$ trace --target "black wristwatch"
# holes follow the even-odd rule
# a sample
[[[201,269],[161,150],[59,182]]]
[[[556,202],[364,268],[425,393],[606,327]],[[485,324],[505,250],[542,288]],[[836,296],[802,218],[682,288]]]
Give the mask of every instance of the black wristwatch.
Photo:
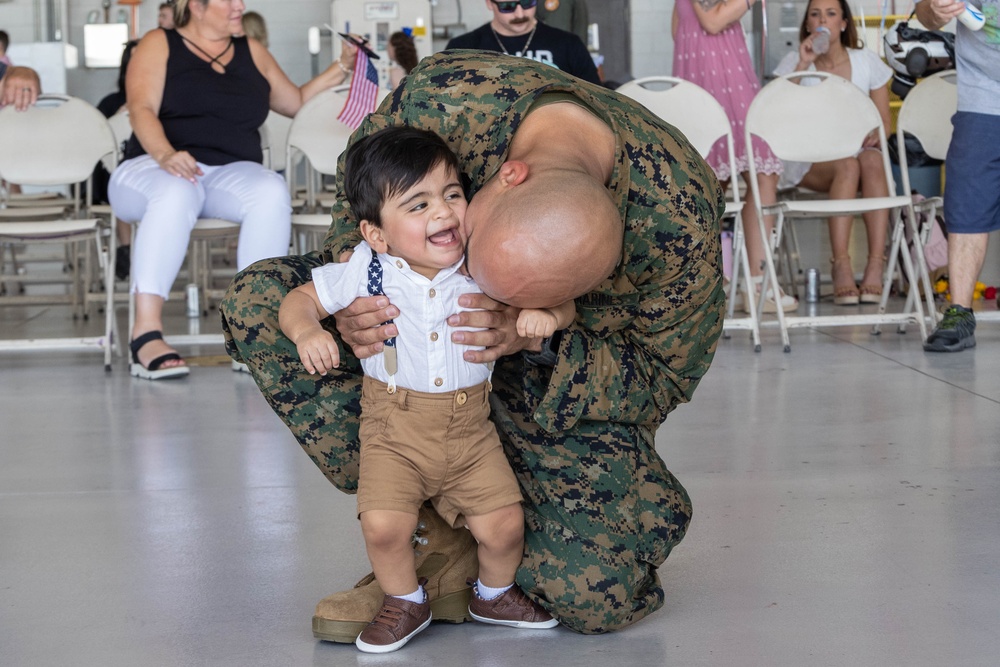
[[[558,358],[558,352],[561,342],[563,332],[561,330],[554,332],[553,336],[543,339],[540,351],[536,352],[532,352],[526,351],[522,352],[525,361],[530,365],[535,366],[554,367]]]

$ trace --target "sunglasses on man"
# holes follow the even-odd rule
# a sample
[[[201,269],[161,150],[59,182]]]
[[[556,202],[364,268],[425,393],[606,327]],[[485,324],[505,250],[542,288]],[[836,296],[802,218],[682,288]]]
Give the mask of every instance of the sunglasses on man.
[[[518,6],[525,10],[533,8],[537,5],[537,0],[490,0],[496,5],[499,12],[506,14],[515,12]]]

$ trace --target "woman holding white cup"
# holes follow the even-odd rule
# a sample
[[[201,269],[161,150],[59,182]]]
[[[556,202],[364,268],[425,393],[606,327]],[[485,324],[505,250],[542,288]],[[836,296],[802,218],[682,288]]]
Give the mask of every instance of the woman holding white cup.
[[[887,135],[890,127],[889,93],[886,85],[892,77],[892,71],[874,52],[861,46],[847,0],[810,0],[800,27],[800,48],[781,60],[774,73],[780,75],[801,71],[822,71],[845,78],[869,94],[880,113]],[[829,219],[835,304],[848,306],[863,303],[878,303],[881,298],[889,215],[885,209],[864,214],[868,245],[868,257],[860,287],[855,283],[849,250],[850,237],[853,220],[852,216],[836,216]],[[801,186],[815,191],[828,193],[833,200],[855,198],[860,188],[863,197],[881,197],[889,195],[878,145],[878,134],[874,130],[864,141],[857,155],[851,158],[823,163],[785,163],[782,186]],[[802,85],[811,85],[819,82],[808,77],[799,80]]]

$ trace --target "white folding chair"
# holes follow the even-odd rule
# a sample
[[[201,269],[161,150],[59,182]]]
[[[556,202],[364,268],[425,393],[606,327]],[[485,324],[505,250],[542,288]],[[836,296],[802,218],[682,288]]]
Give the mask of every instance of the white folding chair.
[[[755,98],[748,110],[745,137],[750,157],[751,189],[759,220],[764,215],[778,215],[771,244],[765,244],[766,270],[762,295],[770,284],[778,285],[774,256],[781,243],[784,221],[791,218],[824,219],[832,215],[855,215],[874,210],[889,209],[892,227],[891,255],[898,254],[903,235],[903,224],[910,224],[916,239],[917,233],[913,216],[902,217],[899,212],[905,207],[912,209],[912,199],[908,196],[890,196],[878,198],[783,200],[772,206],[762,207],[753,158],[752,136],[757,136],[767,143],[775,155],[785,160],[815,163],[853,157],[869,132],[877,131],[886,181],[891,193],[894,189],[882,119],[875,105],[867,95],[846,79],[820,72],[796,72],[776,79],[765,86]],[[886,313],[892,277],[887,271],[884,277],[882,298],[877,314],[821,316],[786,316],[779,308],[776,314],[785,352],[791,351],[788,329],[795,327],[873,325],[873,333],[878,333],[881,323],[898,323],[902,329],[906,322],[917,321],[923,339],[927,333],[920,300],[916,299],[899,314]],[[917,274],[907,253],[903,253],[903,268],[910,283],[915,284]],[[805,77],[820,78],[818,85],[800,86],[797,81]]]
[[[918,140],[929,157],[941,160],[946,158],[952,135],[951,118],[957,110],[957,75],[955,70],[946,70],[921,80],[905,97],[897,118],[897,140],[903,195],[912,193],[905,144],[905,134],[910,134]],[[943,204],[943,197],[930,197],[913,206],[914,210],[926,215],[920,231],[921,244],[927,241],[938,210]],[[917,267],[920,273],[920,283],[925,295],[929,315],[936,319],[936,305],[927,266],[922,253],[918,253]],[[919,296],[920,289],[916,283],[910,285],[908,303]],[[892,276],[898,258],[894,255],[889,258],[888,272]]]
[[[82,207],[78,196],[73,197],[73,217],[67,219],[57,212],[56,219],[39,219],[38,208],[8,209],[0,224],[0,244],[63,244],[73,248],[69,254],[74,276],[67,295],[28,294],[0,296],[0,304],[17,305],[36,303],[67,303],[76,306],[99,300],[105,303],[105,324],[103,336],[55,339],[0,340],[0,350],[100,348],[104,353],[106,370],[110,370],[114,325],[113,303],[115,239],[97,217],[90,217],[91,175],[98,162],[105,158],[111,160],[112,167],[117,163],[117,148],[113,133],[102,113],[85,101],[70,96],[46,95],[41,97],[36,105],[20,113],[11,106],[0,110],[0,173],[9,183],[37,186],[71,186],[78,195],[80,183],[87,183],[87,197]],[[91,243],[100,269],[100,289],[95,291],[86,265],[92,254],[84,249]],[[24,277],[16,275],[0,277],[4,283],[21,281]]]
[[[345,149],[353,130],[336,119],[347,99],[349,86],[343,85],[320,92],[303,105],[292,121],[288,134],[286,153],[287,163],[285,173],[291,196],[295,197],[298,191],[295,175],[298,162],[304,159],[306,176],[304,212],[292,214],[292,223],[295,252],[303,253],[315,248],[331,225],[330,213],[316,209],[323,204],[317,187],[322,175],[336,175],[338,158]]]
[[[619,87],[617,91],[637,101],[666,122],[680,129],[703,158],[707,156],[715,143],[721,139],[725,140],[732,177],[730,181],[730,191],[724,216],[733,218],[734,224],[732,247],[733,251],[732,278],[724,329],[750,329],[754,350],[759,352],[761,348],[757,312],[758,305],[751,298],[748,304],[749,316],[745,318],[734,318],[734,306],[739,287],[741,268],[744,284],[752,285],[742,222],[742,206],[739,190],[739,174],[737,170],[730,122],[724,108],[709,92],[693,83],[675,77],[653,76],[633,80]]]
[[[287,165],[287,147],[288,135],[293,119],[271,110],[268,115],[264,125],[261,129],[262,133],[266,131],[266,142],[269,148],[269,157],[267,161],[271,169],[278,172],[283,172]]]

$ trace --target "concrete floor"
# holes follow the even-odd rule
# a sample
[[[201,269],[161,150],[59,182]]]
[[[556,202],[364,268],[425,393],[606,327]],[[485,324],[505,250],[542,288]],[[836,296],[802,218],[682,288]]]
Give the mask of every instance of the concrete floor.
[[[595,638],[564,631],[531,632],[476,625],[434,625],[400,652],[379,657],[312,639],[310,620],[317,599],[353,584],[368,569],[352,499],[328,485],[264,402],[249,375],[232,373],[216,345],[184,350],[197,365],[187,380],[162,383],[132,380],[122,362],[105,375],[97,353],[3,353],[0,364],[0,664],[13,667],[179,665],[608,665],[995,665],[1000,649],[996,628],[1000,613],[1000,324],[981,324],[976,349],[949,355],[926,355],[916,333],[870,336],[866,329],[793,330],[791,354],[782,354],[776,330],[765,331],[763,352],[754,355],[742,331],[721,342],[714,364],[691,403],[680,407],[657,433],[658,450],[691,494],[696,512],[688,536],[660,570],[668,594],[665,608],[625,631]],[[95,326],[73,323],[60,308],[0,309],[2,335],[71,335]],[[171,304],[170,329],[187,333],[182,304]],[[216,329],[215,314],[199,323],[202,333]]]

